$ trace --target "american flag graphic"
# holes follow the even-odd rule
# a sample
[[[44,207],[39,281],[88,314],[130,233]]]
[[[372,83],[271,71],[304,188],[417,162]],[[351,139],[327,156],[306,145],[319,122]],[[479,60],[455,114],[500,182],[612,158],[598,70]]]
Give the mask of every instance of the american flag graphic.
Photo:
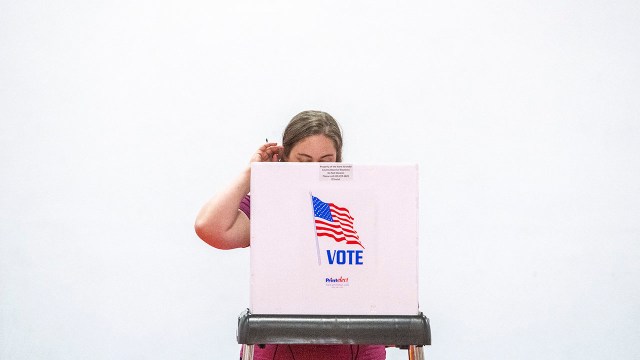
[[[314,196],[312,197],[315,221],[316,233],[318,237],[322,236],[331,238],[337,242],[345,241],[348,244],[357,245],[365,249],[359,241],[359,237],[353,226],[354,219],[350,214],[349,210],[331,203],[326,203]]]

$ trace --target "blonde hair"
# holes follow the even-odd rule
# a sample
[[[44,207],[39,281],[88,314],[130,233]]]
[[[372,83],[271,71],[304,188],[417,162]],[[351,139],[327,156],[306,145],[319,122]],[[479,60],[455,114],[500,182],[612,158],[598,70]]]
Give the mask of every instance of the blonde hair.
[[[283,132],[283,137],[282,142],[284,149],[284,159],[288,158],[292,148],[300,141],[309,136],[322,134],[329,138],[334,144],[336,151],[336,162],[342,162],[342,147],[343,141],[340,126],[332,116],[325,112],[319,111],[309,110],[301,112],[293,117]]]

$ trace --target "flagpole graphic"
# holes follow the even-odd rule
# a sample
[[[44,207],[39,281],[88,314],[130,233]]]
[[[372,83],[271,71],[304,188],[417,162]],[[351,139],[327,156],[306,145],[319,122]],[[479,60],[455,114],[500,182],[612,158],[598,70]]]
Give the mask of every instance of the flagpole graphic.
[[[321,263],[321,258],[319,246],[318,236],[316,231],[316,246],[317,252],[318,264],[320,267]],[[311,192],[311,190],[309,193],[311,197],[312,205],[312,210],[314,207],[314,201],[313,199],[315,198]],[[313,217],[314,223],[315,221],[315,213],[314,211]]]

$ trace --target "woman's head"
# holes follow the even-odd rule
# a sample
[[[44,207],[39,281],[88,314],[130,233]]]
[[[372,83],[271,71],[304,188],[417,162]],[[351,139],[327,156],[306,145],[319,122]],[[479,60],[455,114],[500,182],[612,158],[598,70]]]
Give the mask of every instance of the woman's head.
[[[317,161],[342,162],[342,137],[340,127],[334,118],[327,113],[320,111],[303,111],[292,118],[283,133],[284,161]]]

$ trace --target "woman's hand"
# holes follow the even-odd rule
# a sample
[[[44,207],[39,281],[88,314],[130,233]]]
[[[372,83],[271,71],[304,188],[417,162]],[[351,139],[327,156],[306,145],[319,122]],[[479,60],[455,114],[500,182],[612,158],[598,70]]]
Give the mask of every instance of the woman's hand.
[[[250,162],[276,162],[280,161],[283,157],[283,147],[276,144],[278,143],[266,143],[260,147],[253,155],[250,160]]]

